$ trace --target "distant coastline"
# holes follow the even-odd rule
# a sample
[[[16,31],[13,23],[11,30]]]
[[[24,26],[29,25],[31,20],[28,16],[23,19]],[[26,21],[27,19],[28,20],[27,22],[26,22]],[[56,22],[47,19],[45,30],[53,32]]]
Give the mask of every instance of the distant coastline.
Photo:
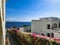
[[[9,28],[14,26],[19,27],[24,25],[28,25],[31,26],[31,22],[12,22],[6,21],[6,28]]]

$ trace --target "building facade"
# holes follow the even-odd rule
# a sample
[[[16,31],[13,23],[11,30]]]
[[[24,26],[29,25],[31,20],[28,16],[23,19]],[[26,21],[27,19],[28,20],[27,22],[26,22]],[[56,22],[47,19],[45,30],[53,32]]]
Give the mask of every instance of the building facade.
[[[18,30],[25,32],[31,32],[31,26],[23,26],[18,28],[20,29]]]
[[[31,32],[40,34],[50,37],[57,37],[60,38],[60,34],[59,35],[58,30],[60,32],[60,19],[56,17],[44,17],[46,18],[41,18],[38,20],[32,20],[31,28]],[[54,36],[54,34],[55,34],[55,35]],[[57,35],[58,36],[56,36],[56,35]]]

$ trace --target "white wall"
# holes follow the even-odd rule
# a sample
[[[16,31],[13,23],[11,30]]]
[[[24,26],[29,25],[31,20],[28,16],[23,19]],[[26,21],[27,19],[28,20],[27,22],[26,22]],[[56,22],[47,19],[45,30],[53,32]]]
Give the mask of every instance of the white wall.
[[[22,27],[19,28],[20,31],[24,31],[24,28]]]
[[[31,29],[31,27],[29,26],[25,27],[20,27],[19,30],[22,31],[26,31]]]
[[[58,33],[54,33],[54,37],[56,38],[60,38],[60,34]]]
[[[49,20],[51,19],[47,20],[49,19],[45,20],[44,19],[42,20],[32,20],[31,27],[31,32],[37,33],[41,34],[40,33],[46,34],[44,35],[47,35],[47,33],[54,33],[55,31],[56,30],[48,29],[47,28],[47,24],[50,24],[50,26],[53,26],[51,25],[55,23],[58,24],[59,21],[57,20]],[[57,26],[58,26],[59,25],[57,25]]]
[[[47,29],[47,24],[51,24],[51,21],[43,21],[37,20],[33,20],[31,26],[31,32],[38,32],[36,33],[45,32],[52,32],[51,29]]]

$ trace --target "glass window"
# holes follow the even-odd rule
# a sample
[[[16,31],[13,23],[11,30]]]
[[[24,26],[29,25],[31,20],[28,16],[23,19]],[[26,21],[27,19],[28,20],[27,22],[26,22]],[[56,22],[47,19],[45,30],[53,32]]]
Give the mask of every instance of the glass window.
[[[50,37],[50,33],[47,33],[47,36]]]
[[[60,27],[60,22],[59,24],[59,29]]]
[[[53,29],[57,28],[57,24],[55,22],[52,26],[52,30],[55,30]]]
[[[40,34],[43,35],[44,37],[44,34]]]
[[[50,29],[50,24],[47,24],[47,29]]]
[[[53,38],[54,37],[54,33],[51,33],[51,37]]]
[[[57,24],[55,22],[53,25],[54,28],[57,28]]]

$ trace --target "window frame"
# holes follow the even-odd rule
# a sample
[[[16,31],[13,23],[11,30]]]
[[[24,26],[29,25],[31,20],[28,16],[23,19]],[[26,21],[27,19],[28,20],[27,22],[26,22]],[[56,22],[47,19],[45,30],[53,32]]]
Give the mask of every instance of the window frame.
[[[50,24],[47,24],[47,29],[50,29]]]

